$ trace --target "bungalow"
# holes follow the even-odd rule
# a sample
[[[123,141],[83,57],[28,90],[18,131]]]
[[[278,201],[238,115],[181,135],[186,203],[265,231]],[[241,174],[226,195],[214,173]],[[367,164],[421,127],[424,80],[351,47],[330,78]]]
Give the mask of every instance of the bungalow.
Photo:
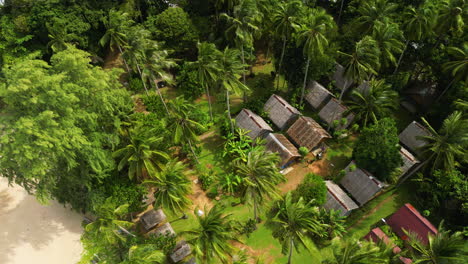
[[[277,95],[273,94],[265,104],[263,110],[267,113],[269,117],[277,127],[281,130],[286,129],[300,114],[300,112],[281,97]]]
[[[175,236],[176,234],[171,225],[169,224],[171,223],[166,223],[164,224],[149,232],[148,231],[148,235],[165,236],[171,236],[169,235]]]
[[[151,210],[145,213],[140,217],[140,221],[142,226],[146,232],[160,224],[164,221],[166,220],[166,216],[162,210],[163,209],[159,209],[157,210]]]
[[[430,136],[432,135],[430,131],[422,125],[415,121],[414,121],[408,125],[399,135],[400,142],[411,151],[419,155],[422,154],[420,148],[426,145],[428,143],[419,137],[426,136]]]
[[[383,189],[384,185],[379,180],[374,177],[367,171],[363,169],[357,168],[353,160],[345,169],[346,174],[340,182],[340,183],[351,195],[361,206],[370,200],[378,193]]]
[[[355,115],[349,112],[345,117],[345,114],[348,110],[348,108],[342,104],[336,99],[332,98],[319,112],[319,117],[323,120],[330,126],[337,129],[346,129],[353,120]],[[346,123],[342,123],[342,118],[346,118]],[[338,122],[338,124],[334,123]]]
[[[326,130],[321,127],[315,120],[309,117],[301,116],[296,121],[287,131],[287,135],[291,138],[292,142],[301,147],[305,147],[310,150],[314,149],[316,147],[320,144],[326,139],[331,137]]]
[[[333,96],[334,98],[333,94],[316,81],[311,81],[313,82],[310,82],[307,88],[307,92],[305,96],[306,101],[315,109],[318,110],[322,108]]]
[[[340,211],[342,216],[347,216],[353,210],[359,207],[340,187],[331,181],[325,181],[327,189],[327,199],[323,207],[327,210],[331,210],[331,209]]]
[[[333,80],[335,81],[335,85],[338,89],[342,91],[345,90],[345,91],[353,84],[354,80],[345,76],[345,68],[341,65],[336,63],[335,72],[333,75]]]
[[[285,168],[295,160],[301,156],[298,152],[297,148],[287,139],[284,135],[275,133],[271,133],[265,138],[266,144],[265,146],[267,151],[275,153],[279,153],[281,160],[280,167]]]
[[[415,165],[421,162],[416,158],[415,158],[413,154],[411,154],[408,150],[403,147],[401,147],[400,152],[403,162],[403,164],[400,168],[401,174],[400,172],[400,177],[404,175]]]
[[[247,109],[242,109],[235,119],[237,127],[250,131],[247,135],[254,139],[258,137],[264,137],[269,133],[274,131],[262,118],[251,111]]]
[[[186,241],[183,240],[176,244],[176,245],[173,251],[170,255],[169,257],[172,262],[173,263],[177,263],[182,260],[188,256],[192,253],[191,249],[189,245]]]

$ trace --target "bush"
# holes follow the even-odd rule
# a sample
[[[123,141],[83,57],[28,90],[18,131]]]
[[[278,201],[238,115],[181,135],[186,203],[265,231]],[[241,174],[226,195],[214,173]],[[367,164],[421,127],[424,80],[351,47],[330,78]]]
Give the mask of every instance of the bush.
[[[202,85],[200,84],[197,71],[191,67],[186,63],[184,63],[181,70],[177,76],[177,88],[182,94],[186,99],[195,99],[200,97],[204,92]]]
[[[207,194],[207,197],[211,199],[215,199],[216,197],[217,195],[218,197],[219,192],[218,194],[218,190],[217,186],[213,186],[208,190]]]
[[[301,196],[307,202],[314,200],[313,204],[319,206],[324,204],[326,200],[326,196],[327,190],[325,182],[321,176],[312,173],[308,173],[305,177],[301,184],[293,191],[292,196],[294,201],[298,201]]]
[[[200,182],[201,180],[202,189],[206,191],[212,185],[215,180],[215,173],[213,169],[207,169],[207,170],[201,173],[199,177]]]
[[[256,221],[253,219],[249,219],[249,221],[248,219],[244,225],[243,224],[240,233],[241,234],[245,234],[249,239],[250,234],[254,232],[257,228],[256,225]]]
[[[139,93],[144,91],[144,88],[143,83],[140,78],[139,78],[134,77],[129,79],[129,90],[133,91],[134,92]]]
[[[309,149],[308,151],[307,147],[303,147],[303,146],[299,148],[298,151],[299,153],[302,157],[303,158],[309,153]]]
[[[151,92],[147,97],[146,95],[142,97],[143,102],[146,107],[146,110],[156,114],[157,116],[164,117],[167,115],[166,111],[162,102],[159,96],[153,92]]]

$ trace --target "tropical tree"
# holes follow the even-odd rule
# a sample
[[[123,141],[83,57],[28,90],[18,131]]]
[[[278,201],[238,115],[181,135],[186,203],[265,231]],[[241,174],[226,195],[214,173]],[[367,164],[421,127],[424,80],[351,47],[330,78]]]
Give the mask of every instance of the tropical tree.
[[[358,32],[362,32],[366,35],[373,28],[375,23],[379,22],[386,23],[390,22],[391,18],[395,15],[395,11],[399,6],[386,0],[371,0],[369,1],[361,1],[357,10],[359,15],[354,24],[357,26]]]
[[[375,123],[381,118],[388,116],[390,113],[398,107],[398,93],[392,89],[390,85],[383,80],[372,79],[364,84],[363,90],[354,90],[352,94],[352,100],[347,103],[349,112],[353,112],[355,116],[355,120],[362,123],[365,128],[370,122]]]
[[[332,241],[332,256],[322,262],[322,264],[372,264],[379,263],[384,264],[389,262],[387,254],[381,251],[381,249],[371,241],[360,241],[353,239],[348,239],[344,240],[337,238]]]
[[[403,37],[403,32],[399,28],[398,24],[389,22],[385,23],[378,21],[373,26],[372,36],[380,50],[382,66],[387,67],[391,65],[396,66],[397,62],[395,55],[402,53],[404,48]]]
[[[225,209],[221,204],[217,204],[207,212],[207,208],[205,206],[205,215],[199,215],[195,209],[195,214],[197,215],[198,227],[193,230],[182,232],[192,236],[193,237],[187,241],[193,246],[194,253],[201,263],[228,263],[229,259],[233,252],[234,248],[230,241],[237,241],[235,230],[235,223],[231,218],[231,214],[224,215],[223,213]]]
[[[328,239],[332,239],[336,237],[340,237],[346,232],[345,217],[341,215],[341,211],[337,210],[327,210],[323,208],[320,209],[320,214],[319,218],[320,220],[324,225],[325,231],[328,237]]]
[[[149,264],[147,263],[156,264],[161,264],[166,263],[166,256],[162,250],[158,249],[157,245],[151,244],[142,244],[138,245],[130,246],[127,259],[119,264]]]
[[[279,159],[277,153],[266,153],[264,148],[256,148],[247,154],[247,158],[245,162],[238,160],[234,162],[235,172],[242,177],[241,195],[241,199],[253,206],[254,219],[258,221],[258,207],[265,202],[266,199],[271,198],[278,198],[278,196],[276,184],[284,180],[284,176],[279,171],[277,166]]]
[[[465,42],[462,48],[454,47],[448,47],[448,53],[455,59],[451,61],[444,64],[443,68],[445,72],[450,72],[454,78],[454,81],[464,81],[468,85],[468,42]]]
[[[48,30],[48,36],[50,40],[47,45],[47,47],[52,49],[53,52],[61,51],[66,49],[71,45],[67,42],[72,35],[72,34],[66,32],[66,29],[57,24],[52,25],[48,24],[46,24],[46,26]]]
[[[465,16],[464,9],[466,13],[466,8],[465,0],[442,0],[438,2],[437,7],[438,13],[437,20],[435,26],[435,30],[439,35],[439,42],[444,35],[448,32],[454,35],[462,35],[464,31],[464,27],[465,25],[464,20]]]
[[[158,143],[163,139],[152,134],[151,130],[149,130],[137,125],[136,127],[128,129],[127,134],[129,143],[125,146],[117,150],[113,153],[113,157],[120,158],[118,165],[118,170],[121,170],[128,165],[128,175],[130,179],[135,179],[140,181],[156,173],[157,168],[162,168],[161,160],[166,160],[170,157],[165,152],[157,150]]]
[[[301,196],[298,201],[293,202],[292,196],[289,191],[284,198],[277,202],[273,207],[270,213],[271,217],[269,218],[268,225],[273,231],[273,237],[279,240],[282,246],[282,250],[283,254],[288,254],[288,264],[292,264],[292,256],[294,249],[299,252],[300,248],[299,246],[302,246],[310,250],[309,245],[310,241],[307,241],[313,236],[324,236],[324,225],[319,220],[319,208],[312,205],[313,201],[305,202]]]
[[[156,187],[157,189],[154,194],[156,206],[168,209],[174,212],[181,211],[187,208],[191,201],[186,197],[191,191],[191,181],[187,178],[186,165],[179,161],[175,160],[170,160],[162,169],[162,170],[152,175],[152,179],[144,182],[145,183]]]
[[[333,19],[334,18],[327,14],[325,10],[320,8],[321,9],[312,9],[310,14],[307,17],[304,23],[300,27],[297,33],[298,43],[300,45],[304,45],[303,52],[307,59],[306,65],[303,85],[301,93],[300,104],[302,104],[305,92],[305,88],[307,83],[307,78],[311,59],[315,56],[322,56],[325,50],[328,45],[328,40],[327,38],[330,32],[335,26]]]

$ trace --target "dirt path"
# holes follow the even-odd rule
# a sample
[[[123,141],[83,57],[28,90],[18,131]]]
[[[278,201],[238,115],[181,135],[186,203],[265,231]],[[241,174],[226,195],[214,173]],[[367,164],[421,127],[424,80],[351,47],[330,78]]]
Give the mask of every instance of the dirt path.
[[[256,250],[249,246],[242,243],[236,241],[232,241],[231,244],[237,248],[244,251],[249,257],[248,262],[250,264],[255,264],[257,260],[257,259],[265,257],[267,253],[271,250],[273,246],[268,247],[261,250]],[[265,263],[273,263],[275,259],[272,259],[268,258]]]
[[[149,113],[146,109],[146,107],[143,102],[143,100],[139,97],[135,97],[134,100],[135,108],[135,112],[143,113],[145,114],[149,114]]]
[[[348,229],[352,229],[355,226],[359,224],[371,215],[375,213],[378,210],[386,203],[390,200],[394,198],[396,195],[397,194],[393,194],[391,195],[379,203],[371,210],[363,216],[351,226],[348,227]]]
[[[207,210],[211,209],[214,205],[213,202],[209,199],[199,183],[195,183],[197,180],[197,176],[192,176],[190,177],[192,184],[192,193],[193,194],[189,195],[189,198],[192,202],[191,210],[192,212],[197,208],[198,208],[204,211],[205,205]]]

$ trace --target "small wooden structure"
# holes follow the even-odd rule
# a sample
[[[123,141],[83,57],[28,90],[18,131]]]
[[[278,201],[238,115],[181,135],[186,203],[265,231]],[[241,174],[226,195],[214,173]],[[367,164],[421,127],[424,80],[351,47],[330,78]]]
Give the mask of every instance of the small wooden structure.
[[[287,135],[291,138],[292,142],[301,147],[305,147],[311,150],[318,146],[320,144],[326,139],[331,138],[327,131],[320,126],[315,120],[309,117],[301,116],[296,121],[287,131]]]
[[[426,128],[422,125],[415,121],[414,121],[408,125],[399,135],[400,142],[405,146],[411,151],[419,155],[421,154],[421,152],[420,148],[426,145],[428,143],[419,137],[426,136],[431,136],[431,132]]]
[[[169,257],[172,262],[175,263],[176,263],[184,259],[191,254],[191,249],[189,245],[186,241],[183,240],[178,243],[177,244],[173,251],[170,255]]]
[[[345,69],[342,65],[338,64],[336,64],[335,68],[335,72],[333,75],[333,79],[337,88],[342,91],[345,90],[345,91],[353,84],[354,80],[350,78],[345,77]]]
[[[280,167],[285,168],[295,160],[302,156],[298,152],[297,148],[287,139],[284,135],[275,133],[270,133],[266,138],[266,144],[265,146],[267,151],[275,153],[279,153],[281,160]]]
[[[363,205],[374,197],[378,193],[383,189],[384,185],[379,180],[374,177],[367,171],[363,169],[357,168],[353,160],[345,169],[346,174],[340,182],[340,183],[355,200],[361,205]]]
[[[415,165],[419,163],[421,162],[413,155],[413,154],[403,147],[401,147],[400,152],[403,162],[403,164],[400,168],[401,174],[400,172],[400,177],[404,175]]]
[[[166,223],[149,232],[148,233],[149,235],[153,235],[160,236],[160,235],[167,236],[171,236],[171,235],[175,236],[176,234],[171,225],[169,224],[171,223]]]
[[[315,109],[318,110],[322,108],[333,96],[333,94],[316,81],[311,81],[313,82],[309,82],[309,83],[305,97],[306,101]]]
[[[166,220],[166,216],[162,210],[163,209],[159,209],[157,210],[151,210],[145,213],[140,217],[140,221],[142,226],[146,232],[147,232],[161,223]]]
[[[267,113],[269,117],[278,128],[282,130],[286,129],[300,114],[300,112],[281,97],[277,95],[273,94],[265,104],[263,110]]]
[[[340,211],[342,216],[346,216],[350,214],[351,211],[359,207],[339,186],[334,183],[330,181],[325,181],[327,188],[327,199],[323,207],[327,210],[331,210],[331,209]]]
[[[235,119],[236,121],[236,125],[240,128],[250,131],[247,135],[254,139],[258,137],[264,137],[269,133],[274,131],[261,117],[254,113],[250,110],[246,109],[242,109]]]
[[[346,129],[354,119],[354,114],[350,113],[345,116],[344,115],[348,108],[342,104],[336,99],[332,98],[319,112],[319,117],[327,123],[327,124],[335,129]],[[342,118],[346,118],[346,122],[344,125],[342,122]],[[335,124],[335,119],[338,124]]]

